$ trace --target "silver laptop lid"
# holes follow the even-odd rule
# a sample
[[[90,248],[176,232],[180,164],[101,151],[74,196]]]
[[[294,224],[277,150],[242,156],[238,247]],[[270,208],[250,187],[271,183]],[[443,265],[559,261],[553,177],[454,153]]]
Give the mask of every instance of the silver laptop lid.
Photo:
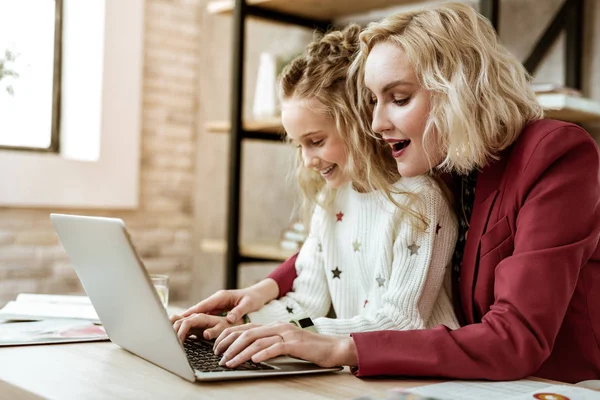
[[[174,331],[164,308],[141,261],[135,251],[122,219],[54,214],[50,214],[51,219],[63,245],[70,258],[80,280],[111,340],[125,349],[190,381],[195,381],[195,374],[188,361],[185,352]]]

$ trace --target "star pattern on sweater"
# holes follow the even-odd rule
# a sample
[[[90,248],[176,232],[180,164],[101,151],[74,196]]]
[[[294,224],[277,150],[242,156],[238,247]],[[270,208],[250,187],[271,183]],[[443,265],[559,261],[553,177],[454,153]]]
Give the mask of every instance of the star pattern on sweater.
[[[318,243],[318,247],[317,250],[318,252],[322,252],[323,250],[322,244],[320,243]]]
[[[286,306],[286,310],[289,314],[293,314],[294,312],[293,308],[289,306]]]
[[[344,212],[339,211],[336,215],[336,222],[342,222],[344,214],[342,213]]]
[[[376,277],[377,284],[378,282],[378,287],[383,287],[385,282],[385,277],[384,279],[381,275],[378,275],[377,279]]]
[[[436,226],[436,234],[438,234],[440,229],[441,229],[441,227],[438,223]]]
[[[335,270],[331,270],[331,271],[333,275],[333,279],[337,278],[340,279],[341,279],[341,275],[342,271],[338,269],[340,268],[336,266]]]
[[[366,307],[368,303],[368,299],[365,299],[363,304],[363,308],[367,308]]]
[[[356,240],[352,243],[354,251],[355,252],[359,252],[361,247],[361,243],[357,240]]]
[[[418,251],[420,248],[420,246],[419,246],[414,243],[407,247],[410,251],[410,255],[418,255]]]

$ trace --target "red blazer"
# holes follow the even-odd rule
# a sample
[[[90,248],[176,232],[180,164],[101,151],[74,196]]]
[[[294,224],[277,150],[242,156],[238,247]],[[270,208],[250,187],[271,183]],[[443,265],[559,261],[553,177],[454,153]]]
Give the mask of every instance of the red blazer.
[[[540,120],[527,125],[514,145],[501,154],[500,159],[479,171],[472,215],[464,253],[459,283],[460,303],[456,311],[464,316],[467,325],[453,331],[441,326],[429,330],[364,332],[352,334],[358,353],[358,376],[387,375],[432,376],[465,379],[513,380],[531,375],[568,382],[600,378],[600,157],[597,145],[586,131],[575,125],[553,120]],[[270,275],[279,285],[282,296],[291,289],[295,273],[293,256]]]

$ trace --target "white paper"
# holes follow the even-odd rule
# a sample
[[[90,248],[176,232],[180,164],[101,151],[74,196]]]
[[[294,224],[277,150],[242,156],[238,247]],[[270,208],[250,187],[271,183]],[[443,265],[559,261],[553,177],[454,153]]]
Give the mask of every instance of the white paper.
[[[552,385],[529,394],[515,397],[514,400],[530,400],[534,399],[555,400],[561,400],[566,397],[571,400],[596,400],[600,399],[600,392],[595,391],[579,387],[563,385]],[[537,394],[537,398],[533,396]]]
[[[521,395],[528,394],[549,387],[548,383],[525,380],[520,380],[516,381],[499,382],[465,381],[454,381],[436,384],[428,385],[407,390],[407,392],[435,398],[441,400],[453,400],[457,399],[466,400],[497,400],[522,399]],[[533,399],[532,396],[523,398]]]
[[[48,295],[26,294],[20,294],[15,301],[8,302],[5,307],[0,310],[0,319],[35,319],[58,318],[83,319],[95,322],[100,322],[95,310],[86,296]]]
[[[108,337],[102,327],[94,325],[92,322],[88,321],[69,319],[50,319],[41,321],[27,322],[0,323],[0,346],[10,346],[36,344],[59,343],[91,341],[108,340]]]

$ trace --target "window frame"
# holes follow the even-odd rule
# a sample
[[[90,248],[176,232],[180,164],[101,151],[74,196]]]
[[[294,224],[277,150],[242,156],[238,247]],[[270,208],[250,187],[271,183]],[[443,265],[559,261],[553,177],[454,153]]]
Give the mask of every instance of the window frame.
[[[63,0],[55,0],[55,4],[54,43],[53,78],[51,125],[50,139],[50,144],[47,148],[24,146],[13,146],[0,144],[0,150],[8,150],[25,151],[45,153],[58,153],[60,150],[60,125],[61,103],[62,67],[62,26],[64,10],[63,4]]]
[[[141,139],[142,113],[145,0],[91,0],[84,2],[77,0],[63,0],[63,24],[61,110],[61,148],[59,153],[24,151],[0,151],[0,181],[6,190],[0,190],[0,207],[48,209],[70,209],[133,210],[138,208],[140,199]],[[93,144],[91,149],[82,150],[75,144],[82,139]],[[86,41],[82,46],[81,37],[87,37]]]

